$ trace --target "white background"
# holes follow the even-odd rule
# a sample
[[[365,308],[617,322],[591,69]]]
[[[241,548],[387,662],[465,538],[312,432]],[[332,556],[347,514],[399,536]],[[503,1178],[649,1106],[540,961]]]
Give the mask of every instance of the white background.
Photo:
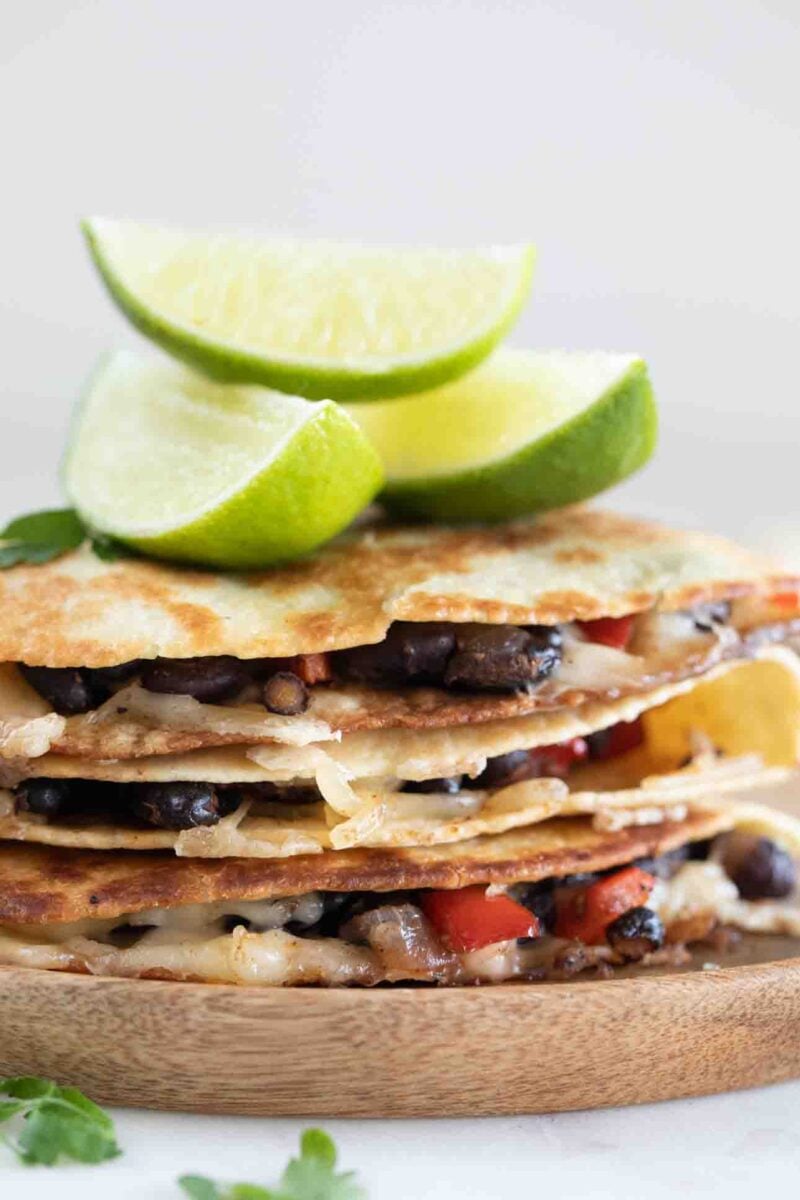
[[[0,517],[57,499],[56,468],[70,405],[102,349],[135,338],[109,305],[91,271],[75,223],[88,212],[376,240],[462,243],[533,239],[541,250],[534,298],[513,336],[518,344],[631,349],[647,355],[662,407],[662,444],[657,461],[613,498],[630,509],[779,545],[800,558],[796,465],[800,414],[796,382],[800,200],[800,6],[796,0],[318,0],[98,0],[94,4],[38,0],[0,5],[0,344],[2,352]],[[800,1087],[624,1113],[481,1123],[341,1125],[348,1163],[363,1166],[375,1200],[404,1196],[621,1195],[636,1192],[747,1195],[798,1162]],[[126,1159],[107,1172],[13,1176],[13,1196],[170,1196],[152,1181],[198,1165],[221,1174],[273,1178],[295,1141],[296,1123],[172,1119],[143,1114],[125,1124]]]

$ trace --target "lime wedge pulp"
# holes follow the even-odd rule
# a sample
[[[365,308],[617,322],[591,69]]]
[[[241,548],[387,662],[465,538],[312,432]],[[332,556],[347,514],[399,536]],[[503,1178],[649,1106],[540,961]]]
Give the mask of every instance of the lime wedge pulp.
[[[654,449],[657,427],[655,403],[644,362],[632,355],[591,352],[500,350],[473,372],[452,383],[417,396],[348,408],[383,458],[387,481],[382,500],[399,515],[447,521],[503,520],[588,499],[642,467]]]
[[[65,488],[86,523],[154,556],[234,569],[259,568],[309,552],[342,530],[374,496],[383,481],[381,467],[375,451],[346,412],[330,400],[316,403],[259,388],[218,385],[168,360],[147,360],[123,351],[102,361],[77,412],[64,469]]]
[[[528,246],[494,247],[473,250],[385,249],[327,242],[269,241],[164,228],[135,222],[92,218],[83,224],[91,255],[113,299],[135,326],[174,355],[212,377],[225,381],[257,383],[305,397],[355,400],[398,395],[429,388],[461,375],[486,357],[511,326],[529,293],[534,253]]]

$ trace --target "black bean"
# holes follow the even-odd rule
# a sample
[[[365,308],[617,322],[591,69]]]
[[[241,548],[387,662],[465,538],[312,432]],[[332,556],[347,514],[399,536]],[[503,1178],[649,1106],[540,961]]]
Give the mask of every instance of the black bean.
[[[535,654],[540,678],[549,677],[560,665],[562,660],[563,642],[563,635],[559,626],[530,626],[526,629],[531,639],[531,645],[528,652]]]
[[[401,791],[408,793],[428,794],[433,793],[443,793],[453,795],[460,793],[462,785],[462,775],[447,777],[442,777],[419,781],[406,781],[403,785]]]
[[[398,622],[391,626],[385,639],[376,645],[362,646],[337,652],[332,656],[335,671],[344,678],[356,681],[381,685],[404,683],[441,684],[447,663],[455,647],[455,634],[452,626],[438,623],[420,623]]]
[[[347,921],[352,912],[352,906],[354,899],[359,894],[348,892],[325,892],[323,896],[323,913],[315,931],[322,936],[336,936],[340,925]]]
[[[415,902],[416,893],[406,892],[375,893],[371,892],[324,892],[323,897],[324,905],[323,914],[314,931],[323,936],[337,936],[341,927],[353,918],[387,903]]]
[[[300,785],[263,781],[240,785],[224,787],[217,789],[226,796],[235,796],[235,806],[243,800],[251,800],[257,802],[275,803],[290,806],[319,803],[320,793],[314,784]]]
[[[402,623],[397,626],[402,644],[402,652],[404,667],[408,678],[417,681],[442,682],[447,662],[455,649],[456,635],[451,625]]]
[[[796,866],[790,854],[768,838],[735,833],[726,837],[722,844],[722,862],[725,870],[737,888],[741,897],[746,900],[756,900],[764,898],[782,898],[790,895],[796,885]]]
[[[36,814],[49,818],[61,816],[70,804],[72,789],[70,781],[44,778],[37,778],[24,781],[14,790],[16,811]]]
[[[151,692],[188,695],[201,702],[211,702],[231,697],[244,688],[251,679],[246,665],[239,659],[229,656],[215,656],[184,659],[158,658],[147,663],[142,672],[142,686]]]
[[[227,915],[222,918],[223,929],[227,933],[231,933],[237,928],[241,926],[247,930],[251,927],[251,923],[249,919],[233,915]]]
[[[534,751],[518,750],[490,758],[484,769],[477,777],[467,780],[465,786],[478,789],[502,787],[537,776],[538,768]]]
[[[718,626],[726,624],[730,617],[731,611],[731,604],[725,600],[696,606],[692,611],[692,616],[696,629],[701,632],[710,633]]]
[[[264,683],[262,691],[263,700],[266,708],[272,713],[288,716],[299,715],[307,710],[309,702],[309,696],[307,688],[303,681],[292,672],[282,671],[275,674]]]
[[[667,880],[671,878],[690,857],[690,849],[688,845],[684,845],[657,857],[644,857],[634,860],[633,864],[642,870],[659,878]]]
[[[578,872],[566,875],[558,880],[558,886],[563,887],[588,886],[611,872],[609,871],[600,871],[592,872],[588,871],[586,872]]]
[[[132,660],[125,663],[103,668],[84,669],[84,674],[96,695],[102,695],[105,700],[118,688],[127,683],[140,672],[142,665],[142,660]]]
[[[235,804],[233,797],[220,795],[215,785],[195,782],[173,782],[137,785],[133,785],[130,797],[134,813],[149,824],[172,830],[182,830],[202,826],[214,826]]]
[[[609,944],[624,960],[635,961],[663,946],[665,939],[664,927],[658,915],[652,909],[643,906],[630,909],[606,927],[606,937]]]
[[[60,715],[69,716],[86,712],[96,707],[105,697],[96,693],[92,686],[87,672],[77,668],[61,668],[33,667],[20,663],[18,667],[24,678]]]
[[[539,627],[524,629],[513,626],[491,626],[467,625],[457,628],[455,653],[449,661],[445,674],[445,684],[449,687],[458,687],[470,689],[516,690],[529,688],[544,681],[561,664],[562,640],[560,631],[556,628]]]
[[[555,924],[556,910],[554,880],[549,879],[535,883],[524,885],[515,891],[515,899],[535,915],[540,920],[546,932],[552,931]]]

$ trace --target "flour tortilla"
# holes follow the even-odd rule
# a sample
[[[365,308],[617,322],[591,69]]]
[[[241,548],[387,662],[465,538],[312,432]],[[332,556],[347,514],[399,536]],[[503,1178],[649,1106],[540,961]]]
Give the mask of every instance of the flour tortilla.
[[[33,814],[15,813],[12,795],[0,791],[0,839],[76,848],[144,850],[172,850],[180,857],[279,858],[321,853],[329,849],[400,847],[449,844],[529,826],[557,817],[591,815],[598,827],[619,828],[629,824],[656,824],[666,820],[683,820],[689,811],[729,794],[736,794],[783,780],[783,772],[766,770],[757,756],[720,762],[698,759],[679,773],[642,779],[640,787],[615,791],[572,791],[562,780],[550,779],[529,780],[490,792],[481,790],[461,792],[460,796],[407,794],[365,785],[353,791],[354,803],[346,814],[323,802],[294,806],[246,801],[216,825],[177,832],[138,825],[123,814],[49,821]]]
[[[704,534],[678,531],[628,517],[579,507],[557,511],[535,519],[483,528],[425,526],[403,529],[380,524],[345,535],[310,558],[269,572],[238,575],[206,572],[134,559],[103,562],[86,547],[42,565],[19,565],[0,574],[0,661],[53,666],[110,666],[138,658],[232,655],[244,658],[287,656],[379,642],[394,620],[548,624],[640,612],[657,605],[672,611],[699,603],[755,593],[769,594],[797,588],[799,580],[774,565],[724,540]]]
[[[657,765],[659,771],[672,770],[692,752],[691,729],[698,729],[732,756],[759,753],[768,766],[791,767],[800,759],[800,661],[793,652],[774,646],[748,661],[720,664],[703,679],[683,681],[608,703],[592,701],[575,708],[445,729],[371,731],[345,735],[341,740],[300,747],[281,746],[221,747],[149,758],[89,760],[54,754],[9,763],[4,769],[10,782],[26,777],[82,778],[122,782],[159,782],[193,780],[220,783],[316,781],[333,803],[341,792],[339,781],[369,779],[422,780],[462,773],[478,775],[490,758],[515,750],[550,745],[588,734],[657,710],[649,724],[659,724],[665,705],[672,700],[670,744]]]
[[[603,869],[646,855],[659,854],[691,841],[705,839],[736,824],[733,805],[690,814],[685,820],[608,832],[595,829],[589,817],[557,819],[498,835],[442,846],[381,850],[361,848],[283,859],[180,859],[171,854],[73,850],[9,843],[0,846],[0,923],[70,922],[90,918],[111,918],[148,909],[231,900],[265,899],[316,891],[388,891],[422,888],[455,888],[477,883],[508,883]]]
[[[0,757],[33,757],[51,750],[67,756],[95,759],[154,757],[223,745],[304,745],[341,738],[342,734],[388,730],[424,730],[447,729],[577,708],[591,701],[608,702],[705,675],[722,662],[747,659],[766,635],[763,627],[741,639],[729,625],[703,634],[688,615],[656,613],[643,617],[635,635],[631,654],[567,636],[563,663],[556,676],[531,692],[466,694],[431,688],[380,688],[349,684],[313,688],[307,713],[293,717],[275,716],[246,695],[227,704],[202,704],[188,696],[155,694],[144,689],[135,679],[95,711],[65,719],[49,711],[49,706],[29,685],[14,664],[0,664]],[[776,637],[784,627],[770,627]]]
[[[13,797],[0,794],[0,837],[74,847],[146,849],[172,849],[182,857],[282,857],[355,847],[387,847],[447,844],[578,814],[592,814],[597,824],[612,827],[627,823],[657,823],[728,795],[779,782],[789,774],[800,753],[800,668],[788,651],[773,650],[758,661],[718,670],[716,677],[681,693],[674,686],[659,697],[663,703],[644,712],[646,743],[625,755],[575,768],[566,783],[556,779],[534,779],[493,790],[463,789],[458,795],[402,793],[388,770],[382,777],[350,780],[326,750],[317,749],[317,781],[323,800],[316,804],[271,804],[248,801],[214,827],[177,833],[134,826],[123,817],[51,823],[33,815],[14,813]],[[94,778],[131,782],[192,779],[229,784],[262,781],[264,768],[240,751],[229,748],[158,760],[87,765]],[[45,775],[79,778],[86,762],[48,756],[30,765]],[[425,778],[442,776],[441,762],[416,755]],[[500,723],[493,734],[506,740],[482,745],[484,754],[502,752],[509,736]],[[490,730],[485,725],[473,731],[473,738]],[[633,710],[623,707],[627,720]]]
[[[695,813],[684,821],[612,831],[597,829],[580,818],[551,821],[527,830],[431,850],[343,851],[289,861],[181,861],[162,855],[71,853],[22,847],[0,850],[0,868],[8,889],[0,910],[0,962],[9,965],[134,978],[152,978],[262,986],[373,984],[407,978],[407,964],[383,956],[380,948],[324,936],[296,937],[283,926],[302,911],[312,923],[322,910],[320,891],[351,892],[509,884],[619,866],[736,828],[772,838],[796,856],[800,851],[800,822],[756,804]],[[671,932],[683,921],[720,914],[737,928],[798,934],[800,914],[796,904],[735,900],[735,888],[714,863],[688,863],[683,872],[699,869],[693,885],[665,895]],[[469,978],[499,979],[526,973],[536,962],[516,942],[495,947],[460,958]],[[113,932],[120,927],[139,926],[138,940]]]

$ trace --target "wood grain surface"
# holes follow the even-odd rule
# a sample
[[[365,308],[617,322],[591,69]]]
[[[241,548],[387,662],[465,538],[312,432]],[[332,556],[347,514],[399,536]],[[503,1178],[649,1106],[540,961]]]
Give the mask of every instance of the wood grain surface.
[[[0,1074],[35,1073],[78,1086],[100,1102],[177,1110],[268,1115],[421,1116],[527,1113],[629,1104],[748,1087],[800,1076],[800,958],[716,970],[579,983],[512,985],[465,989],[278,990],[97,978],[0,968]]]

